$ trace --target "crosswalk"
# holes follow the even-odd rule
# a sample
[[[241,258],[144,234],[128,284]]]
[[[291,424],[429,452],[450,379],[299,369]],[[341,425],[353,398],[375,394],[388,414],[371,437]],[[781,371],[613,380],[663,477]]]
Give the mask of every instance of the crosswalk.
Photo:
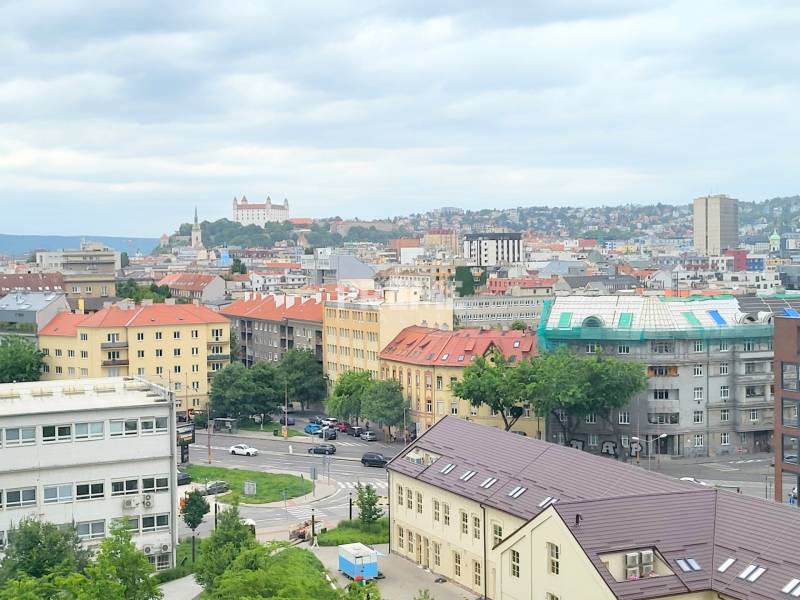
[[[386,481],[372,480],[367,481],[361,481],[360,483],[363,485],[369,484],[378,489],[388,489],[388,484]],[[345,482],[341,481],[337,481],[337,485],[342,489],[355,489],[358,485],[360,481],[349,481]]]
[[[306,506],[299,506],[297,507],[293,507],[287,508],[287,512],[296,519],[301,520],[311,520],[311,508]],[[323,511],[316,509],[314,511],[314,515],[316,519],[321,519],[327,516]]]
[[[360,442],[348,442],[343,441],[339,442],[335,442],[335,445],[339,446],[350,447],[364,447],[369,446],[369,444]]]

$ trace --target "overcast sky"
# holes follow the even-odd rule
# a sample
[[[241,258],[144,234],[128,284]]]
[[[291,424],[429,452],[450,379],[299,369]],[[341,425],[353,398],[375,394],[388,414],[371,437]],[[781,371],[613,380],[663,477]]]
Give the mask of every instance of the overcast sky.
[[[799,193],[800,3],[791,1],[544,0],[511,2],[429,0],[144,2],[0,1],[0,233],[41,233],[159,235],[191,217],[195,203],[206,220],[230,216],[232,198],[244,194],[252,201],[289,199],[293,216],[387,217],[447,205],[475,208],[544,204],[686,203],[699,194],[723,192],[747,200]]]

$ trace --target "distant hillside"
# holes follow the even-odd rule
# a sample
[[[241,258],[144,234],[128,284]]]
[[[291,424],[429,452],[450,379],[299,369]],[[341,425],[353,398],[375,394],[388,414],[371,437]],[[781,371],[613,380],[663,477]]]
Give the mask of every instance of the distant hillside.
[[[0,255],[8,255],[21,257],[29,255],[32,250],[45,250],[74,249],[79,247],[82,239],[94,241],[102,243],[121,252],[125,251],[131,256],[139,250],[145,254],[149,254],[159,243],[158,238],[133,238],[98,236],[67,236],[45,235],[20,235],[0,234]]]

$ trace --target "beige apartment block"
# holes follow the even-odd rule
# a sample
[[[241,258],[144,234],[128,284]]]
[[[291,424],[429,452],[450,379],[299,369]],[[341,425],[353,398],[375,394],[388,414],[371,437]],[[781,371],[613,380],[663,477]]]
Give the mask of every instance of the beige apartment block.
[[[335,382],[339,375],[348,371],[367,371],[375,379],[379,378],[380,366],[379,353],[405,326],[416,325],[453,329],[453,306],[451,301],[441,302],[429,302],[409,301],[400,291],[386,289],[382,299],[338,301],[326,301],[323,316],[323,369],[330,383]]]
[[[137,375],[170,388],[181,403],[181,410],[205,410],[211,377],[230,362],[230,325],[225,317],[207,308],[191,304],[136,304],[126,302],[109,307],[89,316],[67,312],[60,313],[40,331],[40,348],[45,354],[43,380],[130,376]]]
[[[693,205],[694,217],[694,246],[696,251],[702,255],[711,256],[720,255],[724,250],[738,247],[739,240],[738,233],[738,200],[724,195],[715,195],[696,198]]]

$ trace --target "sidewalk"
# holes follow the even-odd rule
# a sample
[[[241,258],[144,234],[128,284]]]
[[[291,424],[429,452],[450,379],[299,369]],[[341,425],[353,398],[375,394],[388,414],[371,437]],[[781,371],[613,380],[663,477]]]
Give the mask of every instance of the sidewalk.
[[[160,586],[163,593],[164,600],[193,600],[199,597],[203,590],[203,588],[195,582],[194,575],[190,575],[185,577],[168,582]]]

